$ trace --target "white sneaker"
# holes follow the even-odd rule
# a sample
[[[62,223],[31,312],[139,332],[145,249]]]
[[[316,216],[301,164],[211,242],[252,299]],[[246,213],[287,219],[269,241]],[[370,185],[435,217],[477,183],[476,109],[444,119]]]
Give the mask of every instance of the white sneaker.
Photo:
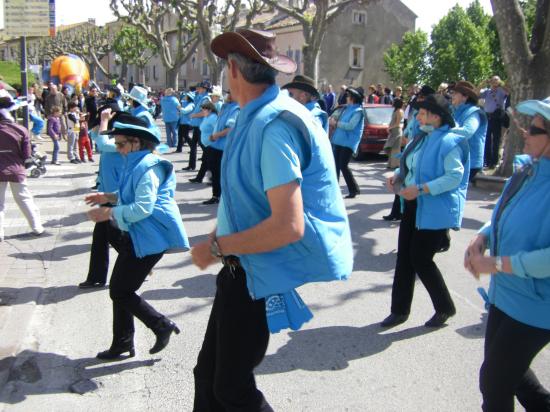
[[[32,232],[35,236],[39,236],[43,234],[45,230],[43,229],[45,228],[41,227],[37,229],[33,229]]]

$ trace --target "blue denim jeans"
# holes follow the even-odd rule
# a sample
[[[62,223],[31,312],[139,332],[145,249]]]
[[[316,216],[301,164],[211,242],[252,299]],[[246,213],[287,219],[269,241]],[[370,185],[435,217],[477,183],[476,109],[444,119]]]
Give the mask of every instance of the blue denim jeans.
[[[59,141],[55,139],[52,136],[53,146],[52,159],[52,163],[54,163],[58,161],[59,145]]]
[[[167,145],[170,147],[176,147],[178,143],[178,122],[176,121],[174,122],[165,122],[166,130],[167,141]]]

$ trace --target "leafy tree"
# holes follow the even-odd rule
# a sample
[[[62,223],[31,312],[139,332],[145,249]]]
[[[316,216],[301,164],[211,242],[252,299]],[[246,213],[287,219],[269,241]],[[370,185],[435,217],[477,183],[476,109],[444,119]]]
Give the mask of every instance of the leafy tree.
[[[316,64],[320,49],[328,26],[349,6],[353,4],[362,5],[366,5],[378,0],[319,0],[312,2],[305,0],[295,0],[293,5],[289,5],[285,2],[274,0],[262,0],[268,5],[282,12],[295,19],[301,24],[305,43],[302,50],[304,70],[304,74],[316,79]]]
[[[525,2],[521,4],[519,0],[491,0],[495,20],[501,44],[507,45],[501,49],[505,68],[508,76],[507,85],[511,92],[512,104],[528,99],[539,99],[544,98],[550,94],[550,72],[548,68],[550,64],[550,37],[547,33],[550,29],[550,22],[548,18],[550,11],[550,0],[537,0],[534,4],[534,14],[531,27],[528,32],[529,24],[530,2]],[[512,164],[514,155],[522,151],[523,145],[521,134],[513,121],[512,126],[505,145],[503,163],[498,172],[503,175],[510,175],[512,171]]]
[[[177,0],[110,0],[110,8],[118,19],[141,30],[147,39],[154,44],[167,73],[167,86],[177,89],[180,68],[195,52],[200,41],[195,22],[191,16],[185,1]],[[171,33],[175,38],[175,45],[170,44]],[[174,27],[170,27],[170,21],[175,21]],[[193,1],[195,9],[197,4]]]
[[[151,58],[155,55],[154,44],[147,38],[143,34],[140,30],[132,26],[124,26],[114,39],[113,48],[116,54],[120,56],[122,60],[128,64],[134,65],[138,67],[140,75],[140,83],[145,84],[145,74],[144,69]]]
[[[417,83],[424,83],[427,79],[429,69],[427,59],[427,54],[429,45],[427,33],[420,30],[413,32],[408,32],[404,34],[401,44],[392,44],[388,50],[384,53],[384,62],[385,70],[389,75],[392,81],[397,84],[406,85]]]
[[[476,84],[490,76],[492,68],[492,53],[485,29],[477,26],[462,7],[455,5],[450,12],[440,20],[438,24],[434,26],[431,36],[432,41],[429,52],[429,58],[431,65],[431,84],[435,85],[451,80],[464,79]]]

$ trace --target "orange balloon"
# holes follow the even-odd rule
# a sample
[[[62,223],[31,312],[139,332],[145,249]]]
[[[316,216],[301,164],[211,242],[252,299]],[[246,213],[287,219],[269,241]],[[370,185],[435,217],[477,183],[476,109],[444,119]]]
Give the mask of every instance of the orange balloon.
[[[68,84],[74,87],[79,86],[87,87],[89,83],[90,78],[88,69],[83,60],[76,56],[72,55],[66,55],[55,58],[51,65],[50,74],[53,77],[58,77],[62,85]]]

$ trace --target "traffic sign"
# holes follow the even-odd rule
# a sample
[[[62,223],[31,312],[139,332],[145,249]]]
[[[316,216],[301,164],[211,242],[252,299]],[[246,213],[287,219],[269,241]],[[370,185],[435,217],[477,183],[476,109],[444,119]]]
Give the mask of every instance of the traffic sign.
[[[25,36],[47,36],[50,32],[51,23],[53,22],[55,33],[55,0],[4,0],[4,27],[8,36],[18,37]]]

